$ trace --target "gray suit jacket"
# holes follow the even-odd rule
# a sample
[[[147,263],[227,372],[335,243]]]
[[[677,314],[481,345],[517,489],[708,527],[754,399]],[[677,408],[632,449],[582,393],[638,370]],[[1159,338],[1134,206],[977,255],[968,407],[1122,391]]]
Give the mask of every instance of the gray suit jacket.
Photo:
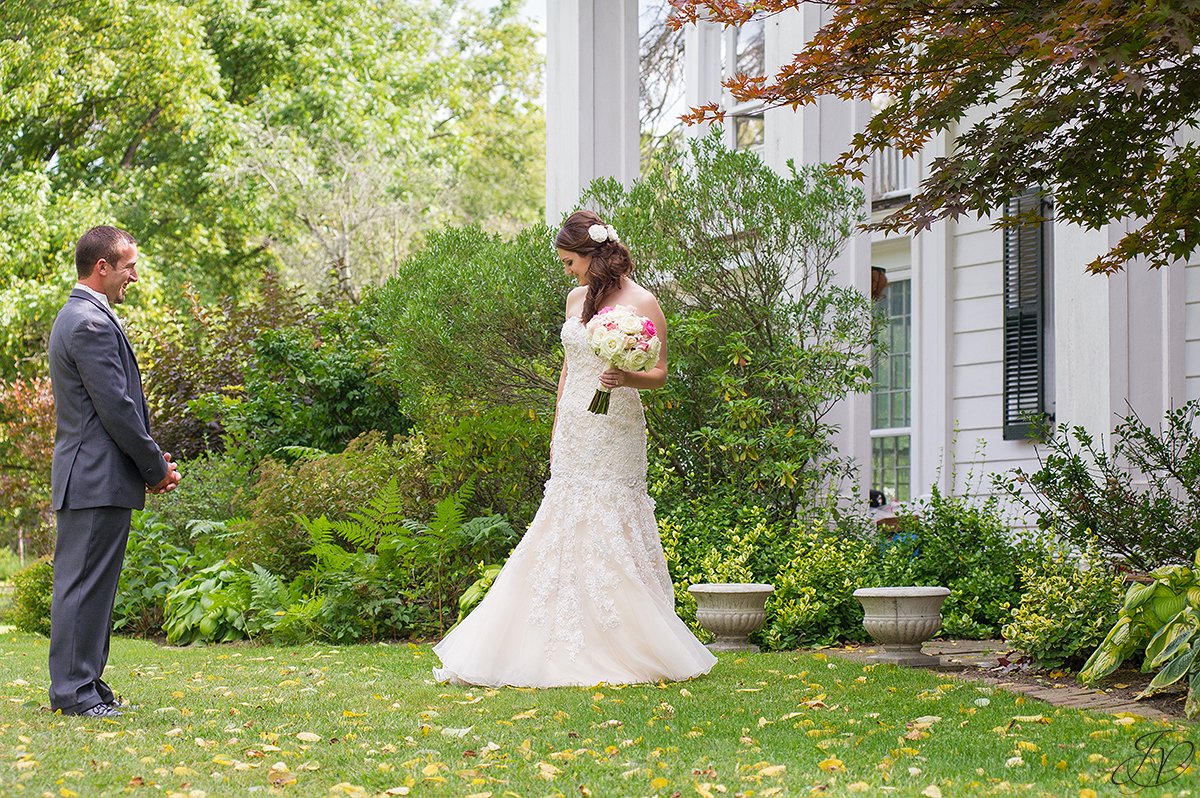
[[[114,315],[103,303],[83,290],[74,289],[55,320],[49,340],[49,365],[56,410],[57,428],[52,467],[52,498],[54,510],[112,506],[139,509],[145,506],[145,486],[158,484],[169,472],[161,451],[150,434],[149,414],[133,349]]]

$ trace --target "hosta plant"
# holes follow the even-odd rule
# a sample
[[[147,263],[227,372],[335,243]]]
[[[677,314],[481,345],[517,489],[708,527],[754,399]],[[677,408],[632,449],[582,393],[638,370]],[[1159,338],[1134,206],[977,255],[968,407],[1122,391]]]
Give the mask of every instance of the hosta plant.
[[[1151,572],[1152,583],[1135,583],[1129,588],[1118,620],[1085,665],[1078,678],[1086,684],[1092,684],[1112,672],[1124,661],[1139,651],[1143,651],[1142,671],[1158,671],[1147,687],[1139,694],[1139,698],[1151,695],[1188,677],[1188,691],[1184,712],[1192,718],[1200,711],[1200,638],[1200,557],[1198,551],[1194,567],[1175,565],[1162,567]]]

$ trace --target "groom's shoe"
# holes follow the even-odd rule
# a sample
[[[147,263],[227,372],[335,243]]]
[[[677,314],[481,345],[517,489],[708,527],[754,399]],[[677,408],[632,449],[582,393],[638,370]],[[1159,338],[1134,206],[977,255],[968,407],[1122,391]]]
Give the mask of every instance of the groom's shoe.
[[[108,717],[120,717],[123,713],[108,703],[101,703],[81,712],[63,713],[87,717],[99,718]]]

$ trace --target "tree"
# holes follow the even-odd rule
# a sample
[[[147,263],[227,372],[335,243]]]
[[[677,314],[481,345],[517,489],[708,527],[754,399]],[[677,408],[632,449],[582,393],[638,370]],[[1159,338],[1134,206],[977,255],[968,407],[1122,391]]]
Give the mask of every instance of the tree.
[[[151,317],[163,303],[187,307],[186,285],[205,297],[253,295],[263,273],[277,269],[314,286],[336,270],[347,294],[389,272],[428,228],[468,216],[492,229],[506,229],[541,218],[544,128],[536,34],[519,19],[517,0],[501,0],[485,11],[455,0],[217,0],[71,0],[51,8],[39,0],[0,2],[0,235],[0,377],[37,373],[49,323],[74,278],[70,250],[83,229],[102,222],[127,227],[140,241],[141,284],[126,312]]]
[[[1200,101],[1200,7],[1195,2],[1113,3],[1102,0],[1019,0],[1000,4],[957,0],[866,0],[862,2],[819,2],[827,11],[826,23],[775,76],[738,74],[725,83],[736,100],[762,99],[769,106],[803,107],[823,96],[874,103],[879,110],[837,161],[838,170],[860,178],[869,154],[892,145],[911,156],[939,133],[954,135],[953,151],[934,160],[919,193],[874,227],[916,233],[940,219],[987,215],[1031,185],[1053,196],[1056,218],[1094,229],[1123,217],[1143,222],[1088,266],[1095,272],[1115,272],[1138,256],[1157,268],[1188,257],[1200,247],[1200,152],[1194,133]],[[781,13],[804,6],[807,0],[672,0],[676,27],[704,18],[727,25],[741,25],[756,15]],[[714,103],[691,110],[690,121],[722,119],[722,110]],[[1003,227],[1034,220],[1013,216],[998,220]],[[972,111],[981,118],[960,129],[960,122]]]

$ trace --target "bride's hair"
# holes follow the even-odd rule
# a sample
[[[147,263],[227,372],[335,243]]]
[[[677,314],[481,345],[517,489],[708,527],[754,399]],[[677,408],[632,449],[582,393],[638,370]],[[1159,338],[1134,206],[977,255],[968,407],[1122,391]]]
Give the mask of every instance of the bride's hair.
[[[596,213],[586,210],[580,210],[569,216],[556,236],[554,244],[557,248],[591,257],[587,272],[587,293],[582,314],[582,322],[588,322],[604,304],[606,298],[620,286],[620,277],[633,275],[634,266],[629,251],[624,244],[611,239],[600,242],[595,241],[588,232],[592,226],[605,224]]]

